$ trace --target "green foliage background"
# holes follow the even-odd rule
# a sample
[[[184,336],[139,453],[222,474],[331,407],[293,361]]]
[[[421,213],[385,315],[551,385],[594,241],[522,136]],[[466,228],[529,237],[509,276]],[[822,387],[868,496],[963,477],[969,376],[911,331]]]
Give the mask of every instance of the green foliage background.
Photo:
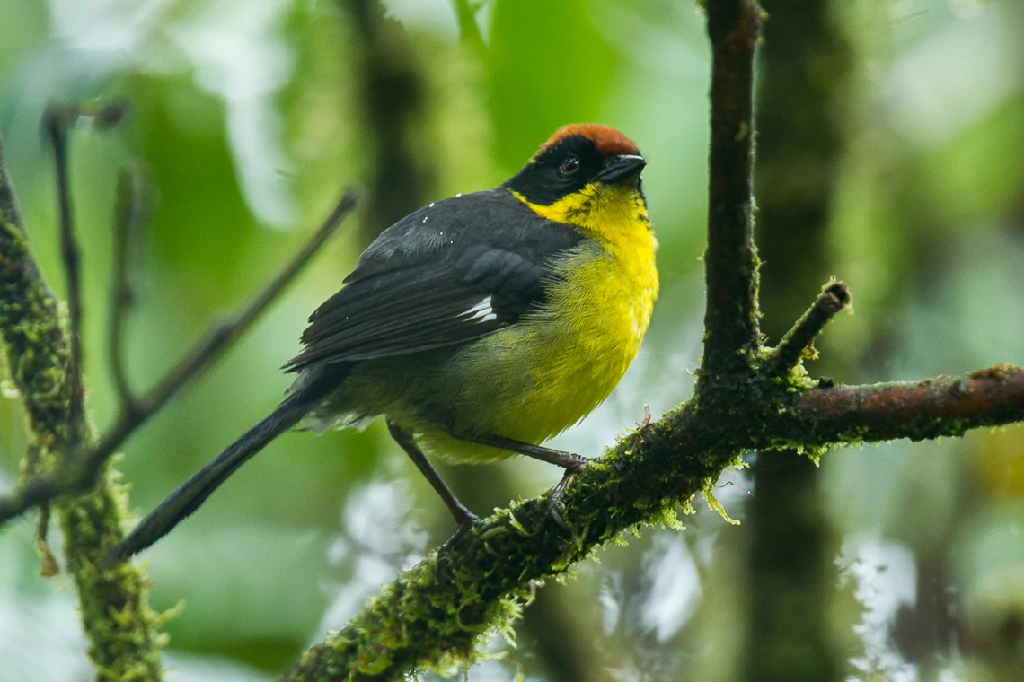
[[[350,2],[263,0],[257,2],[0,0],[0,130],[35,250],[52,284],[60,291],[51,162],[37,132],[42,108],[51,100],[124,97],[133,115],[115,135],[80,132],[73,139],[72,183],[85,259],[89,404],[99,427],[111,423],[116,404],[105,362],[111,221],[116,172],[124,164],[143,163],[151,179],[153,206],[126,348],[134,386],[149,387],[216,318],[238,306],[298,248],[347,182],[373,186],[382,126],[364,108],[366,72],[401,62],[411,69],[421,99],[399,123],[406,159],[427,182],[416,203],[496,185],[516,170],[557,126],[592,119],[618,127],[635,139],[650,160],[644,182],[659,240],[663,291],[643,353],[609,402],[555,444],[593,456],[618,431],[640,420],[645,403],[656,414],[687,396],[699,358],[706,186],[708,50],[698,7],[666,0],[494,0],[475,14],[482,48],[447,1],[391,0],[374,61]],[[831,266],[854,290],[856,316],[843,316],[818,345],[824,354],[844,358],[842,381],[918,378],[1024,359],[1024,9],[1017,0],[859,0],[835,5],[854,52],[854,76],[843,108],[846,148],[831,223]],[[157,608],[185,607],[171,624],[168,663],[185,679],[267,680],[331,627],[339,627],[377,587],[451,532],[445,510],[377,423],[364,433],[287,434],[236,476],[193,518],[146,555]],[[953,441],[846,450],[825,456],[820,473],[830,524],[843,538],[833,611],[851,675],[864,679],[929,679],[940,672],[991,680],[1024,658],[1022,635],[1006,628],[1024,621],[1024,430],[1010,428]],[[745,532],[700,509],[683,532],[651,531],[581,567],[570,584],[541,589],[507,663],[484,663],[471,672],[472,680],[511,680],[517,664],[537,680],[675,679],[736,680],[743,645]],[[307,314],[340,285],[376,220],[363,212],[364,225],[335,240],[244,341],[129,442],[120,468],[132,488],[132,505],[143,513],[275,404],[289,380],[276,369],[294,353]],[[32,523],[24,520],[0,532],[0,681],[88,679],[69,581],[37,578]],[[485,469],[446,472],[480,514],[518,495],[537,495],[557,480],[550,467],[517,460]],[[0,400],[0,491],[11,488],[24,447],[17,399]],[[745,473],[737,472],[718,493],[731,515],[744,518]],[[931,612],[936,592],[952,596]]]

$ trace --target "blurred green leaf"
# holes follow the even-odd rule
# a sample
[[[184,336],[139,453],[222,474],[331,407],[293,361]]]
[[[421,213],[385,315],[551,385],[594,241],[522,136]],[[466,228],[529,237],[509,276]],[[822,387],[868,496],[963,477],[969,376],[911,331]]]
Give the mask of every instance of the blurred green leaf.
[[[615,53],[595,27],[590,16],[590,5],[584,0],[498,0],[495,5],[491,34],[492,70],[489,85],[491,115],[495,129],[495,156],[507,168],[518,168],[558,126],[588,121],[597,117],[607,96],[615,62]]]

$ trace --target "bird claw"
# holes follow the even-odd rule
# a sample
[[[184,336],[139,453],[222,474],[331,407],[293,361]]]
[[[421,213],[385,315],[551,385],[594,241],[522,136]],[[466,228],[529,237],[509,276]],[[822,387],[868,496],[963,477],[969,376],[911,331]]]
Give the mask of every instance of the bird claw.
[[[558,484],[551,491],[546,502],[549,512],[558,525],[567,530],[571,530],[560,514],[565,510],[562,498],[567,487],[575,475],[588,467],[588,460],[581,458],[573,469],[567,468]]]
[[[468,530],[483,524],[483,520],[467,509],[463,507],[457,516],[455,516],[456,528],[455,534],[457,534],[461,531]]]

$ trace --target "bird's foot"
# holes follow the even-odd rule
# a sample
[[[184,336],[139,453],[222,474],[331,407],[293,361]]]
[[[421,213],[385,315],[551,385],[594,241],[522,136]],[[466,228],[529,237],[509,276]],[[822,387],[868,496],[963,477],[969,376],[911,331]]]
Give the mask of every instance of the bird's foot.
[[[562,498],[568,485],[576,474],[586,469],[588,465],[588,461],[584,458],[577,455],[572,456],[576,458],[573,462],[572,466],[567,466],[562,478],[557,485],[553,488],[548,497],[547,504],[549,511],[556,522],[566,530],[570,530],[568,525],[563,519],[561,515],[565,508]],[[568,455],[572,453],[564,453]]]

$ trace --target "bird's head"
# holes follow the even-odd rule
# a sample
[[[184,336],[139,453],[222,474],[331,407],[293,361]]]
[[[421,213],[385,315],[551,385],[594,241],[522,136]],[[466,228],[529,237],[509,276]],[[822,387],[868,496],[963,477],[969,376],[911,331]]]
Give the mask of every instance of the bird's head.
[[[641,172],[647,163],[635,143],[616,129],[597,124],[576,124],[563,127],[555,132],[530,160],[523,169],[503,185],[536,212],[552,220],[575,224],[585,229],[589,227],[598,228],[609,221],[638,220],[648,224],[646,205],[641,188]]]

